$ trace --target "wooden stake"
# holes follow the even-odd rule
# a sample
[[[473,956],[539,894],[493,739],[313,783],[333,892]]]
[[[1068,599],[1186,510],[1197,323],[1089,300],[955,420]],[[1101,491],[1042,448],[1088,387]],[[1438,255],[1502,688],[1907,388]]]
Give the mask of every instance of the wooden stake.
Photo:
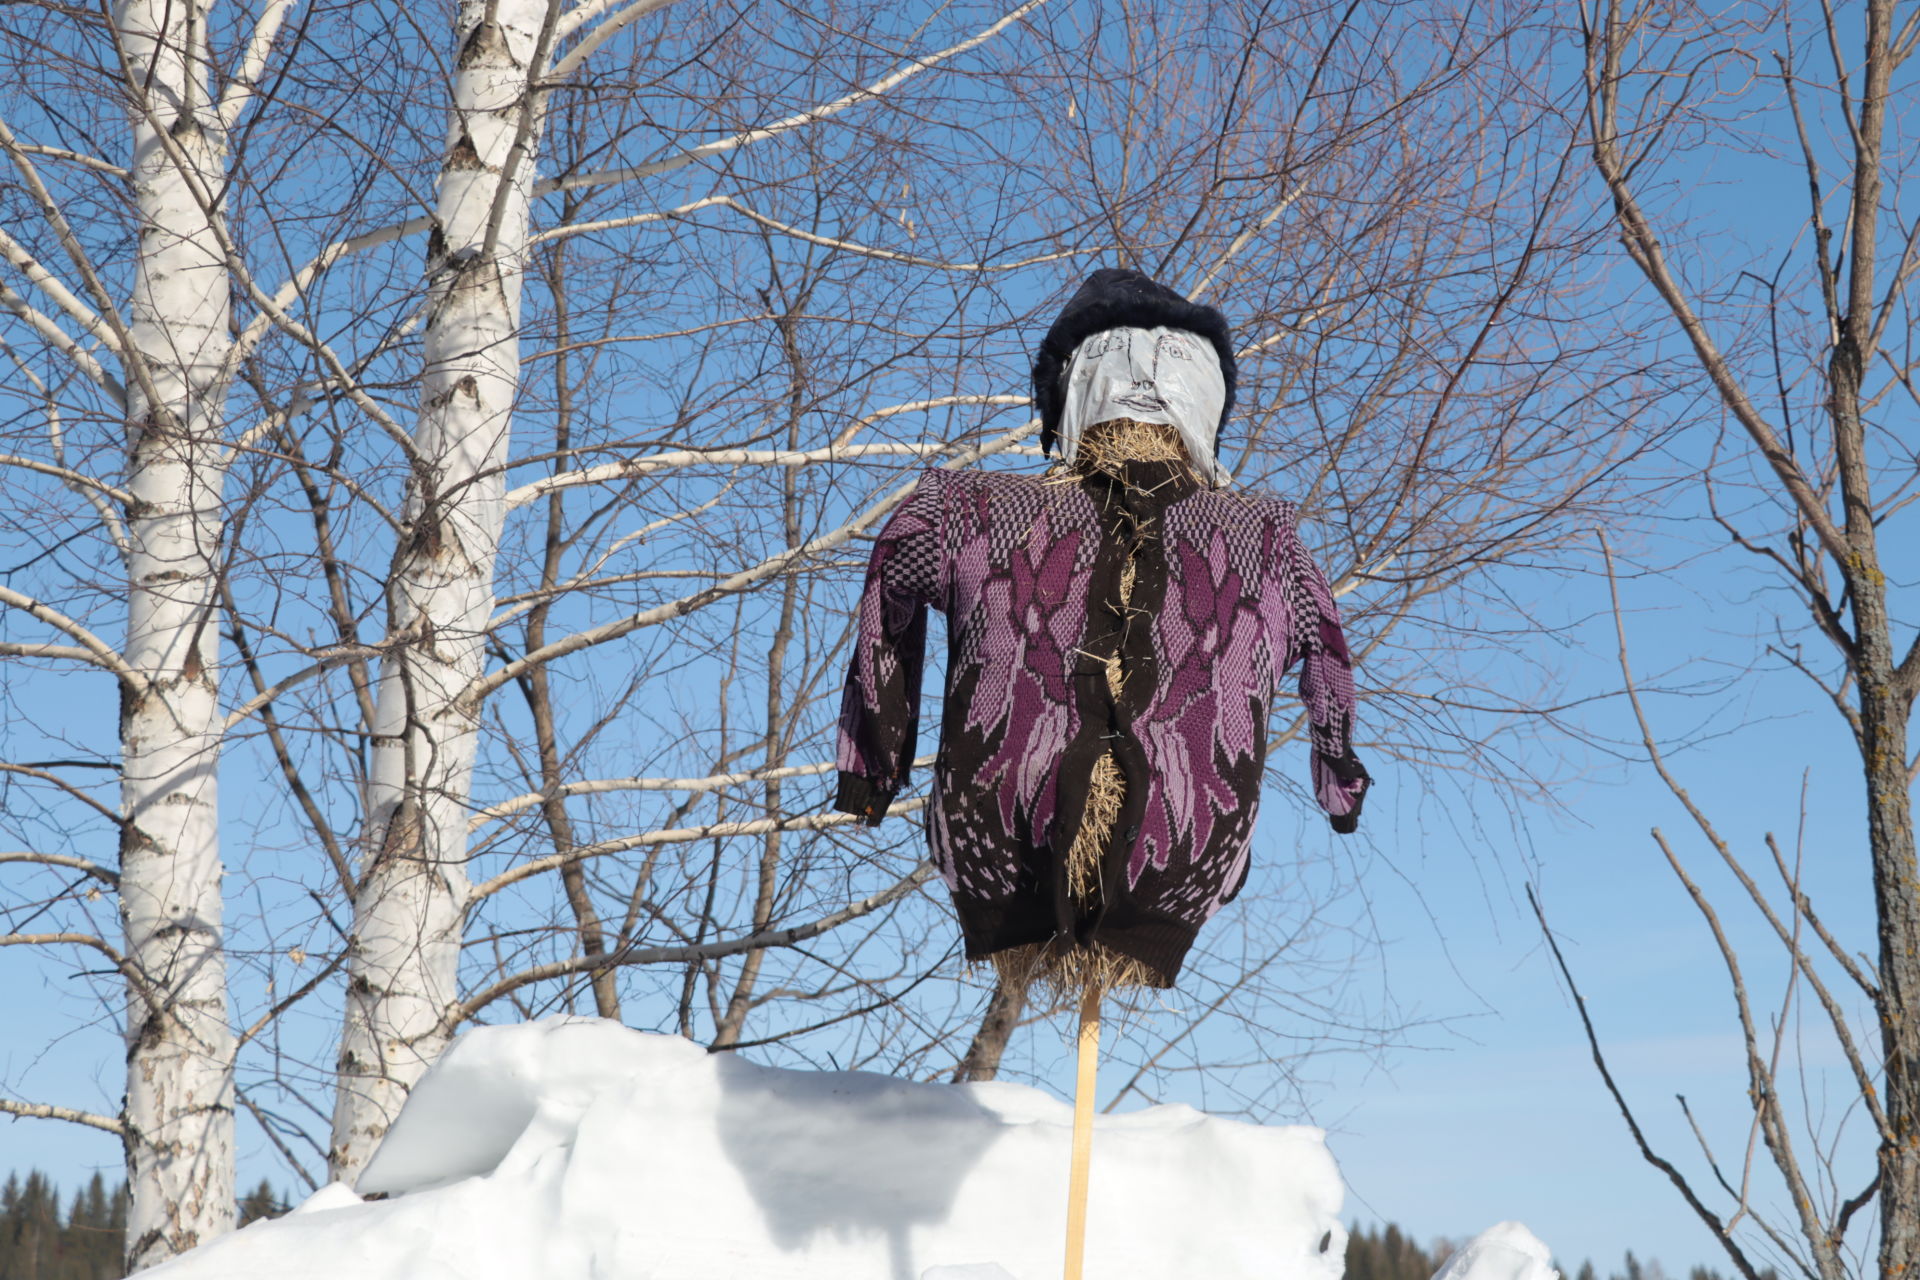
[[[1089,982],[1083,993],[1078,1040],[1074,1123],[1067,1214],[1064,1280],[1082,1280],[1088,1187],[1100,1028],[1100,987]]]

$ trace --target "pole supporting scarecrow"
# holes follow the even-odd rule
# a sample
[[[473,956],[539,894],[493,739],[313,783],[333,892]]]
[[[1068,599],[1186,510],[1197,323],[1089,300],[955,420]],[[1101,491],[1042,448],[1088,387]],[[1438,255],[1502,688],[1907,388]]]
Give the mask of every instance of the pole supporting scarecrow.
[[[1083,1273],[1094,1107],[1101,1020],[1100,1013],[1101,995],[1099,989],[1089,986],[1082,996],[1077,1043],[1077,1063],[1074,1120],[1067,1205],[1064,1280],[1081,1280]]]

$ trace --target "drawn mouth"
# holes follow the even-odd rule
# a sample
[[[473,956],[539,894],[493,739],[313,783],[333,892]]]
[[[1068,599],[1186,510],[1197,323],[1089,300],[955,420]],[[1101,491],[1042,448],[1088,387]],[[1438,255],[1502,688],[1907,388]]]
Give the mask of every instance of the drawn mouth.
[[[1129,391],[1114,398],[1116,402],[1129,408],[1151,410],[1161,410],[1167,407],[1164,400],[1150,392]]]

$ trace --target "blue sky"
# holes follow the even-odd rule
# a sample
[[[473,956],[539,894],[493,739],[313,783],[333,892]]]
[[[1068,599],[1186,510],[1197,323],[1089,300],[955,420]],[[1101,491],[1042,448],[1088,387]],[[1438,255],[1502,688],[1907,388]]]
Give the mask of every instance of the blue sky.
[[[1778,1008],[1788,970],[1780,949],[1681,806],[1646,766],[1613,764],[1588,753],[1589,775],[1564,790],[1564,815],[1529,815],[1525,852],[1430,844],[1415,825],[1374,826],[1374,840],[1414,864],[1424,910],[1406,889],[1384,880],[1382,914],[1399,925],[1379,960],[1402,999],[1464,1015],[1434,1051],[1393,1054],[1379,1074],[1341,1081],[1322,1104],[1358,1201],[1421,1236],[1470,1232],[1509,1216],[1526,1222],[1570,1265],[1590,1256],[1603,1271],[1627,1248],[1662,1259],[1670,1273],[1700,1262],[1728,1269],[1719,1247],[1659,1172],[1643,1161],[1594,1067],[1577,1015],[1521,893],[1533,882],[1593,1016],[1614,1074],[1658,1152],[1681,1166],[1709,1202],[1725,1214],[1674,1095],[1685,1094],[1723,1166],[1738,1169],[1750,1135],[1746,1072],[1730,983],[1706,924],[1649,833],[1657,825],[1722,914],[1758,1010]],[[1717,697],[1649,696],[1647,710],[1659,730],[1677,735],[1704,724],[1715,737],[1670,759],[1675,775],[1762,881],[1777,887],[1762,840],[1770,830],[1793,858],[1803,777],[1808,788],[1804,880],[1828,924],[1860,950],[1874,947],[1856,754],[1838,717],[1802,676],[1772,670]],[[1649,684],[1755,658],[1762,615],[1750,593],[1759,578],[1727,552],[1672,575],[1622,584],[1636,677]],[[1815,1032],[1807,1029],[1808,1088],[1834,1099],[1829,1129],[1852,1089]],[[1591,621],[1580,675],[1595,686],[1618,685],[1611,617]],[[1848,1196],[1871,1177],[1871,1154],[1859,1142],[1841,1144]],[[1625,708],[1615,700],[1598,717],[1626,735]],[[1783,1205],[1775,1186],[1761,1176],[1757,1204]]]
[[[1628,1247],[1678,1273],[1697,1263],[1727,1267],[1706,1231],[1637,1152],[1592,1067],[1578,1021],[1525,904],[1524,884],[1533,882],[1573,964],[1618,1076],[1662,1152],[1705,1179],[1672,1095],[1685,1092],[1724,1161],[1746,1143],[1745,1077],[1727,984],[1702,923],[1647,833],[1659,824],[1727,904],[1728,881],[1707,866],[1710,852],[1650,770],[1568,743],[1574,781],[1557,797],[1561,811],[1528,810],[1515,837],[1499,812],[1485,824],[1504,838],[1463,842],[1431,810],[1465,801],[1424,794],[1416,781],[1379,761],[1360,850],[1369,861],[1362,885],[1379,947],[1361,951],[1362,979],[1377,983],[1407,1015],[1441,1020],[1392,1050],[1318,1064],[1311,1119],[1325,1126],[1353,1189],[1349,1218],[1396,1221],[1419,1238],[1462,1238],[1509,1217],[1526,1222],[1570,1267],[1591,1256],[1604,1273]],[[1649,696],[1649,713],[1676,735],[1704,722],[1729,732],[1674,758],[1683,780],[1745,854],[1763,854],[1759,838],[1770,829],[1791,846],[1803,770],[1810,770],[1809,878],[1829,923],[1871,946],[1853,747],[1802,677],[1773,671],[1715,698]],[[1762,579],[1725,551],[1670,574],[1622,582],[1636,669],[1647,684],[1673,684],[1753,659],[1763,618],[1752,592]],[[76,1010],[25,955],[0,953],[10,1019],[36,1027],[72,1025],[71,1033],[43,1046],[9,1035],[0,1049],[0,1079],[41,1085],[34,1093],[112,1111],[119,1092],[117,1040],[110,1031],[66,1022]],[[116,1175],[119,1145],[108,1135],[43,1121],[0,1122],[0,1168],[42,1167],[70,1189],[97,1168]],[[1572,683],[1593,693],[1618,687],[1597,555],[1592,577],[1562,585],[1564,610],[1581,643]],[[1268,803],[1266,876],[1287,875],[1286,844],[1352,854],[1321,826]],[[1781,969],[1745,912],[1727,913],[1755,955],[1755,988],[1776,991]],[[242,1177],[288,1180],[255,1134]],[[1590,716],[1595,729],[1622,738],[1628,731],[1617,699]],[[1062,1069],[1052,1079],[1063,1094],[1071,1083]]]
[[[1747,1144],[1746,1081],[1726,978],[1702,921],[1647,833],[1658,824],[1723,905],[1737,892],[1652,771],[1591,746],[1565,741],[1557,809],[1528,808],[1515,826],[1490,792],[1437,795],[1377,760],[1364,837],[1350,846],[1273,805],[1264,817],[1265,878],[1289,875],[1288,850],[1359,858],[1363,895],[1340,906],[1378,945],[1360,950],[1360,977],[1411,1018],[1433,1019],[1391,1049],[1319,1062],[1310,1118],[1326,1126],[1354,1191],[1349,1217],[1397,1221],[1419,1238],[1462,1238],[1505,1218],[1524,1220],[1569,1266],[1591,1257],[1604,1273],[1627,1247],[1678,1274],[1697,1262],[1727,1268],[1716,1246],[1659,1174],[1642,1161],[1593,1069],[1579,1022],[1525,903],[1524,885],[1534,883],[1584,991],[1618,1077],[1657,1146],[1704,1185],[1706,1174],[1673,1095],[1686,1094],[1721,1160],[1736,1167]],[[1803,776],[1809,789],[1805,869],[1819,908],[1839,933],[1872,946],[1856,759],[1839,721],[1801,676],[1756,670],[1775,598],[1754,594],[1765,580],[1733,550],[1697,555],[1704,532],[1676,520],[1630,548],[1644,564],[1676,567],[1622,582],[1637,670],[1649,685],[1742,677],[1722,692],[1648,699],[1662,730],[1680,737],[1704,725],[1710,734],[1673,765],[1742,854],[1764,857],[1761,835],[1772,830],[1792,849]],[[18,952],[0,954],[8,1020],[37,1032],[0,1038],[0,1081],[25,1093],[112,1111],[120,1091],[118,1038],[108,1029],[78,1023],[52,972]],[[1795,173],[1720,160],[1692,175],[1678,203],[1777,255],[1795,242],[1803,194]],[[1522,583],[1549,598],[1566,620],[1571,685],[1592,694],[1619,687],[1597,555],[1586,578]],[[0,1122],[0,1169],[41,1166],[69,1190],[97,1168],[116,1175],[120,1149],[111,1136],[43,1121]],[[1748,955],[1757,1000],[1777,1002],[1786,971],[1750,913],[1728,908],[1728,924]],[[1809,1040],[1809,1088],[1829,1088],[1836,1116],[1850,1086]],[[249,1134],[244,1179],[287,1180],[256,1134]],[[1585,721],[1596,734],[1627,739],[1623,706],[1595,703]],[[1862,1153],[1842,1144],[1844,1179],[1865,1182]],[[1459,806],[1484,804],[1479,837]],[[1735,260],[1730,237],[1702,249]],[[1764,1177],[1756,1184],[1762,1204],[1780,1200]],[[38,1038],[45,1027],[68,1028],[48,1044]]]

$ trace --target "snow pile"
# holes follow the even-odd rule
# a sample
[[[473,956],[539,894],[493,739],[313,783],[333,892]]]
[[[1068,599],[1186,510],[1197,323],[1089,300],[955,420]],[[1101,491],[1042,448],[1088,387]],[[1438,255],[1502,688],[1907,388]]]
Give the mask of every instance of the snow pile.
[[[1450,1256],[1433,1280],[1559,1280],[1559,1273],[1551,1267],[1551,1250],[1520,1223],[1510,1221],[1500,1223],[1486,1230]]]
[[[755,1280],[1038,1280],[1060,1274],[1071,1108],[1025,1086],[920,1084],[872,1074],[781,1071],[595,1019],[558,1018],[462,1035],[419,1085],[358,1185],[372,1202],[337,1184],[323,1189],[287,1217],[250,1226],[151,1273],[168,1280]],[[1206,1276],[1211,1280],[1339,1280],[1346,1235],[1338,1220],[1343,1185],[1318,1129],[1265,1127],[1211,1118],[1184,1106],[1164,1106],[1099,1120],[1095,1137],[1086,1275],[1103,1280]],[[1442,1280],[1551,1280],[1544,1248],[1517,1224],[1503,1224],[1455,1255]],[[1481,1249],[1485,1272],[1465,1255]]]

